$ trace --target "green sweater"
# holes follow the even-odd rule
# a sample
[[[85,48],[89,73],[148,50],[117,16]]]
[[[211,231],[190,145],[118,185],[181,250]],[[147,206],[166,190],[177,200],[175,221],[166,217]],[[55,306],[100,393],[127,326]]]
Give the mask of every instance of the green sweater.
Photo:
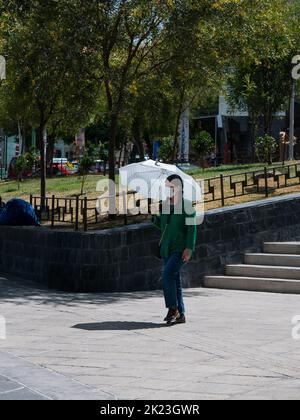
[[[196,211],[191,215],[186,213],[183,206],[183,214],[174,214],[174,208],[171,207],[171,216],[166,214],[162,214],[153,218],[153,224],[163,233],[165,230],[161,246],[161,258],[168,258],[173,252],[182,252],[186,249],[188,249],[193,253],[196,247],[197,232],[196,217]],[[194,223],[187,225],[186,220],[187,218],[194,219]],[[169,225],[167,225],[169,220]]]

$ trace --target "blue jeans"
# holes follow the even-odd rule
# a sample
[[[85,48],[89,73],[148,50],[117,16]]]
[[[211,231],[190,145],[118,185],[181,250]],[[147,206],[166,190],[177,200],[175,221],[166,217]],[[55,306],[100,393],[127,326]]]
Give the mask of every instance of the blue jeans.
[[[170,257],[163,260],[164,264],[163,281],[163,287],[166,304],[166,307],[170,309],[177,307],[180,314],[185,314],[185,309],[183,299],[183,293],[180,272],[185,263],[184,263],[182,258],[183,254],[182,252],[174,252]]]

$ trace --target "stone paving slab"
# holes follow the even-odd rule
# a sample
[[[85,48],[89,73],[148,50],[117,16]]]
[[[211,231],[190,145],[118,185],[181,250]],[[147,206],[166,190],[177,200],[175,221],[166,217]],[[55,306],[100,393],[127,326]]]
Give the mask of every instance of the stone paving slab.
[[[0,341],[0,399],[154,399],[158,400],[171,399],[235,400],[244,399],[300,399],[300,342],[292,338],[292,319],[300,313],[300,296],[214,290],[194,289],[185,290],[188,324],[169,328],[161,322],[166,313],[161,292],[113,294],[82,294],[78,295],[46,290],[34,284],[3,276],[0,280],[0,315],[7,319],[7,339]]]
[[[15,381],[9,379],[0,375],[0,400],[23,400],[21,401],[28,400],[48,400],[49,398],[37,392],[32,391],[27,387]]]
[[[43,366],[29,362],[21,358],[6,352],[0,351],[0,399],[4,400],[8,399],[45,400],[102,400],[113,399],[108,393],[102,393],[94,388],[83,384],[68,377],[51,370]]]

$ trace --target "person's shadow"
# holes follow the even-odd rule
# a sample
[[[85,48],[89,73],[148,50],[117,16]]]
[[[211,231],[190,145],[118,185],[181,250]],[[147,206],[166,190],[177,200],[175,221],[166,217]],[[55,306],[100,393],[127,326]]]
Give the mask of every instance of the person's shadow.
[[[95,323],[79,324],[75,325],[71,328],[89,331],[112,331],[116,330],[121,331],[132,331],[137,330],[154,329],[165,328],[167,324],[159,324],[143,322],[130,322],[113,321],[109,322]]]

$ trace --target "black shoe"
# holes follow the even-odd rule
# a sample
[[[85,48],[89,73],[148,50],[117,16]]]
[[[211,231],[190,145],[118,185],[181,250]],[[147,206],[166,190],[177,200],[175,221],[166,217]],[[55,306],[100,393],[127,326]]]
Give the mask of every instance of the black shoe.
[[[168,322],[171,317],[171,309],[169,309],[168,313],[165,319],[164,318],[164,322]]]
[[[177,318],[176,323],[177,324],[184,324],[186,323],[186,319],[185,314],[182,314],[178,317],[180,318]]]
[[[179,311],[176,309],[172,309],[170,313],[170,316],[168,320],[167,321],[167,325],[172,326],[170,325],[174,325],[178,322],[177,321],[180,317]]]

